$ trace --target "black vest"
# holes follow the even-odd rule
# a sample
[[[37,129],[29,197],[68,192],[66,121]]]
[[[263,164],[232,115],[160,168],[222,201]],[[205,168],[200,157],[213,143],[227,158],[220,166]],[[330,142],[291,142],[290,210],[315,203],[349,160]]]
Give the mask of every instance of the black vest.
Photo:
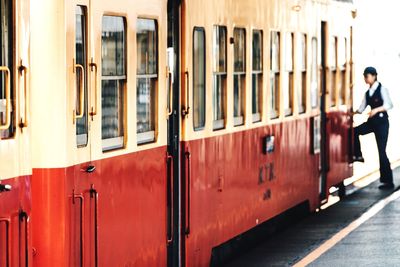
[[[381,88],[382,86],[380,82],[379,85],[371,97],[369,94],[369,90],[367,91],[365,96],[367,105],[368,105],[373,109],[383,106],[384,103],[381,92]],[[380,112],[370,119],[372,119],[380,117],[380,118],[385,117],[383,118],[388,118],[388,115],[386,111],[384,112]]]

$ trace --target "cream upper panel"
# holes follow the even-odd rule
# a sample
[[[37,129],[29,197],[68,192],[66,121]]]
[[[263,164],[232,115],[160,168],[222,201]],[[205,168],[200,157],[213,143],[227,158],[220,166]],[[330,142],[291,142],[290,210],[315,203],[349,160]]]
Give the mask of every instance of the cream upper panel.
[[[147,1],[90,1],[83,0],[62,2],[58,1],[45,0],[35,4],[34,25],[32,31],[32,41],[34,48],[47,52],[44,56],[36,55],[32,57],[33,66],[35,70],[32,86],[37,92],[33,98],[33,115],[35,120],[33,128],[34,150],[34,168],[41,168],[64,167],[76,164],[158,147],[166,145],[166,88],[167,80],[165,71],[167,30],[166,15],[166,1],[155,0]],[[105,153],[102,149],[101,130],[101,68],[101,48],[102,20],[104,15],[123,17],[125,22],[126,42],[126,80],[124,106],[125,147]],[[136,23],[138,17],[156,19],[158,26],[158,76],[156,106],[156,142],[137,146],[136,135]],[[88,32],[87,63],[93,62],[97,64],[97,76],[89,68],[87,73],[88,85],[88,104],[90,109],[97,102],[98,112],[93,118],[89,117],[89,133],[87,146],[78,148],[76,140],[76,129],[73,113],[75,107],[76,85],[76,78],[73,67],[75,54],[75,10],[76,5],[86,6],[88,19]],[[57,66],[47,71],[47,75],[42,73],[50,66]],[[46,36],[47,40],[43,45],[42,36]],[[95,93],[97,81],[97,98]]]
[[[306,34],[307,43],[310,44],[313,37],[320,39],[321,21],[326,20],[329,25],[334,25],[335,33],[341,36],[348,36],[352,22],[351,5],[338,4],[328,5],[328,1],[302,1],[297,11],[298,1],[261,1],[257,0],[243,1],[194,1],[184,1],[183,49],[184,53],[182,59],[183,71],[189,72],[189,82],[182,82],[182,101],[186,106],[187,98],[186,92],[189,92],[189,106],[193,108],[193,27],[201,27],[205,29],[206,85],[206,118],[205,129],[198,131],[193,130],[193,110],[183,121],[182,125],[183,139],[188,140],[220,135],[232,132],[259,127],[264,125],[277,123],[283,120],[292,120],[299,116],[296,103],[297,95],[295,89],[293,94],[294,108],[294,116],[284,117],[282,97],[280,97],[281,117],[273,120],[269,119],[269,106],[267,101],[270,94],[269,73],[270,61],[269,57],[270,45],[270,31],[281,31],[280,51],[281,72],[284,73],[285,49],[284,34],[288,32],[294,32],[294,59],[299,54],[297,44],[301,34]],[[225,129],[217,131],[213,130],[213,108],[212,104],[213,76],[213,25],[227,26],[227,55],[226,104]],[[230,40],[236,27],[246,29],[246,66],[245,122],[243,126],[234,126],[233,117],[233,66],[234,50]],[[251,107],[252,35],[252,30],[262,30],[263,34],[262,59],[263,64],[261,122],[253,124]],[[301,116],[307,116],[316,113],[310,109],[309,90],[307,90],[307,112]],[[295,80],[299,74],[298,60],[294,60],[294,70]],[[311,63],[311,57],[307,56],[307,81],[309,77]],[[283,77],[281,81],[281,87],[287,83],[287,78]],[[311,44],[307,45],[307,55],[311,54]],[[202,14],[199,10],[207,10],[207,17]],[[342,18],[340,23],[336,23],[338,15]]]

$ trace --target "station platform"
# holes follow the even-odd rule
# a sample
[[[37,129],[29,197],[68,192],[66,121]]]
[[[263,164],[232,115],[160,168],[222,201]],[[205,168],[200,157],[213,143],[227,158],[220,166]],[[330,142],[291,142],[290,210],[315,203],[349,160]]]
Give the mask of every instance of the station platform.
[[[352,189],[351,193],[336,203],[297,222],[265,239],[265,241],[227,262],[223,267],[263,266],[400,266],[400,167],[394,169],[394,176],[395,190],[378,190],[379,182],[376,178],[360,188]]]

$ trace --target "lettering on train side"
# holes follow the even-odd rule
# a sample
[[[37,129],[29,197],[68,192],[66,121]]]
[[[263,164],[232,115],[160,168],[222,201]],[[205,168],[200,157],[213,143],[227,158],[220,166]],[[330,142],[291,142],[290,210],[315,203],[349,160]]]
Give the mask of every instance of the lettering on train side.
[[[263,194],[263,199],[264,201],[269,200],[271,199],[272,193],[271,189],[266,189],[264,193]]]

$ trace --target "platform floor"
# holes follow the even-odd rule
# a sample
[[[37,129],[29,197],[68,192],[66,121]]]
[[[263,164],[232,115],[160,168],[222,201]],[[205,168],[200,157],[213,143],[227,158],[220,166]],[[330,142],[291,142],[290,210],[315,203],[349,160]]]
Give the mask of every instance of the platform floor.
[[[337,203],[321,211],[311,215],[280,232],[273,235],[264,242],[236,257],[225,265],[225,267],[262,266],[292,266],[319,249],[341,231],[345,231],[347,227],[361,216],[377,203],[391,195],[398,187],[393,190],[378,190],[379,181],[375,181],[367,186],[357,190]],[[332,247],[308,265],[311,266],[400,266],[400,199],[396,199],[384,206],[378,212],[339,241]],[[400,185],[400,168],[395,168],[394,173],[396,187]]]

